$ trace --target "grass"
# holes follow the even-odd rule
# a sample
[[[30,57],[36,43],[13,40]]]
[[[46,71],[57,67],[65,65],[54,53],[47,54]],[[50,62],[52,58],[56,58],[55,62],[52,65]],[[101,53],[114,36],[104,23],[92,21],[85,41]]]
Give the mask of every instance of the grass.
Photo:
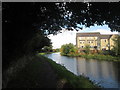
[[[68,54],[60,53],[62,56],[66,56],[73,57],[77,57],[81,55],[78,53],[77,54],[73,53]]]
[[[95,59],[100,60],[113,61],[120,61],[120,58],[119,57],[115,57],[110,55],[105,55],[93,54],[90,54],[86,55],[81,55],[79,56],[87,59]]]
[[[120,57],[119,56],[117,57],[109,55],[105,55],[97,54],[78,54],[80,53],[75,54],[73,53],[69,54],[65,54],[61,53],[61,55],[71,57],[82,57],[88,59],[93,59],[102,60],[111,61],[115,61],[119,62],[120,61]]]
[[[3,88],[55,88],[56,86],[56,81],[57,83],[56,77],[54,73],[51,69],[51,68],[47,63],[46,61],[41,59],[40,57],[34,56],[29,56],[25,58],[21,58],[20,60],[21,60],[25,59],[23,60],[26,61],[25,65],[23,61],[22,63],[17,62],[15,63],[16,65],[12,65],[9,69],[10,70],[5,71],[8,73],[4,73],[4,76],[2,77],[6,78],[4,80],[3,78],[4,86]],[[16,66],[17,65],[18,66],[19,64],[19,68],[16,68]],[[23,63],[24,65],[24,67],[22,67],[22,65]],[[9,80],[5,80],[7,77],[8,79]]]
[[[61,65],[56,63],[50,59],[49,59],[45,57],[41,57],[45,59],[43,60],[47,60],[50,64],[57,75],[58,76],[58,80],[63,80],[67,83],[65,84],[72,86],[74,88],[98,88],[98,86],[94,85],[91,81],[86,78],[82,76],[77,76],[72,73],[69,71],[63,66],[61,66]]]
[[[38,53],[38,55],[42,55],[54,53],[56,52],[40,52],[42,53]]]
[[[58,64],[53,61],[52,60],[45,57],[41,55],[36,55],[38,56],[27,56],[22,58],[15,63],[12,63],[15,65],[12,65],[6,72],[8,73],[4,73],[3,76],[4,87],[2,88],[68,88],[99,88],[98,86],[93,84],[90,80],[82,76],[77,76],[72,73],[65,68],[65,67]],[[8,78],[7,79],[7,80],[4,79]]]

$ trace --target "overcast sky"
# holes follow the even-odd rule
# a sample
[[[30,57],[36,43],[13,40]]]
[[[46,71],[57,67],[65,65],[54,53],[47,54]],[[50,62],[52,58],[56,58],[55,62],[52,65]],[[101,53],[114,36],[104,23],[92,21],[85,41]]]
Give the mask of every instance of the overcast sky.
[[[74,30],[75,31],[68,31],[63,29],[62,32],[62,33],[55,35],[49,35],[49,39],[50,38],[54,49],[62,47],[61,46],[61,45],[69,43],[74,43],[72,44],[76,45],[76,33],[83,32],[100,32],[102,34],[118,34],[118,32],[111,32],[109,27],[106,25],[102,26],[92,26],[89,28],[85,28],[85,27],[81,30],[78,31],[78,32]]]

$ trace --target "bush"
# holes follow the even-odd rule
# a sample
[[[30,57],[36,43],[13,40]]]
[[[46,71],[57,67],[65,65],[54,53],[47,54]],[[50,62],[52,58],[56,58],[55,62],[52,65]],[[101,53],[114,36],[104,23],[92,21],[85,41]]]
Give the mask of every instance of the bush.
[[[73,44],[71,43],[63,45],[62,44],[60,51],[62,56],[63,55],[67,55],[71,53],[76,53],[77,51],[77,50]]]
[[[43,52],[51,52],[52,50],[52,46],[44,46],[42,49]]]
[[[90,45],[87,45],[83,48],[85,49],[85,53],[88,54],[90,53]]]

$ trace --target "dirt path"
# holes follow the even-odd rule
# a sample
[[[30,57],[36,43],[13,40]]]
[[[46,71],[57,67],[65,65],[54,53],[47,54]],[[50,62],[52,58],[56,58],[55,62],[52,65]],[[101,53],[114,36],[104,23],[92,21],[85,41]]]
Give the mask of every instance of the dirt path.
[[[38,57],[35,57],[35,59],[31,61],[27,64],[25,68],[24,68],[19,72],[18,72],[14,78],[10,81],[8,83],[7,88],[56,88],[57,84],[56,86],[57,82],[57,77],[56,75],[49,64],[49,63],[42,59]]]

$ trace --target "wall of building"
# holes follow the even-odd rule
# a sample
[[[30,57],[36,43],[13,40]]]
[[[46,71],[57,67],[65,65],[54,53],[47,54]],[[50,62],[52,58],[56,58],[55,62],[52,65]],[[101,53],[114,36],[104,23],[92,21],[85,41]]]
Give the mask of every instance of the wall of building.
[[[91,50],[92,48],[93,50],[94,46],[97,46],[97,38],[99,37],[77,37],[77,47],[83,49],[86,45],[90,45],[91,46]]]
[[[112,50],[112,49],[115,44],[113,40],[117,35],[112,35],[110,39],[110,50]]]
[[[100,36],[87,36],[89,37],[83,36],[82,37],[78,36],[76,38],[76,44],[78,48],[83,49],[86,45],[90,45],[92,47],[89,49],[93,50],[95,45],[96,47],[97,45],[98,50],[100,50],[104,49],[109,50],[109,46],[110,46],[110,50],[113,48],[114,44],[113,38],[114,38],[118,35],[112,35],[108,38],[109,37],[105,38],[102,38],[101,40]]]
[[[102,49],[109,50],[108,45],[109,40],[108,42],[108,40],[110,39],[101,39],[101,51]]]

